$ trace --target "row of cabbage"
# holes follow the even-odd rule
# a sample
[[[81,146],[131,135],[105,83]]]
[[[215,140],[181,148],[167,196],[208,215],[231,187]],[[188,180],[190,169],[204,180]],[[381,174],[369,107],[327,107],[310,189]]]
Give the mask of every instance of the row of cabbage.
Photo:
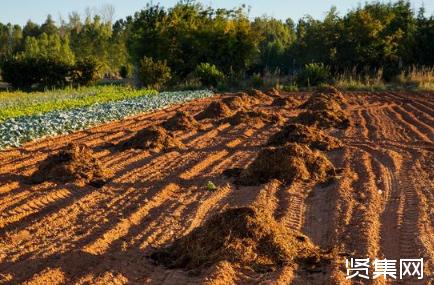
[[[130,99],[147,95],[156,95],[158,91],[145,89],[138,89],[122,86],[91,86],[93,87],[67,88],[59,90],[51,90],[43,92],[23,92],[19,91],[5,92],[0,92],[0,122],[10,118],[14,118],[22,116],[27,116],[38,115],[57,110],[65,110],[90,106],[96,103],[104,103]]]
[[[119,120],[134,115],[164,108],[174,104],[181,103],[196,99],[208,97],[213,95],[212,91],[205,90],[200,91],[163,92],[157,95],[150,96],[148,95],[131,99],[113,102],[103,103],[98,103],[90,106],[68,110],[58,110],[39,115],[17,117],[8,119],[0,123],[0,149],[11,147],[17,147],[27,142],[46,137],[61,135],[88,128],[102,123]]]

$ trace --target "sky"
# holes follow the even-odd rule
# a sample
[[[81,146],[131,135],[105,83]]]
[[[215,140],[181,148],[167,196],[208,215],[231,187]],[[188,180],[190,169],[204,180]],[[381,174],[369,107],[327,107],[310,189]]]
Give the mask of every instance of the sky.
[[[115,8],[115,12],[114,16],[115,20],[131,15],[145,6],[148,0],[43,0],[0,0],[0,22],[24,25],[28,19],[40,24],[45,20],[47,15],[50,13],[57,22],[61,18],[67,19],[68,14],[73,11],[78,12],[83,15],[87,7],[92,8],[99,8],[107,4],[111,5]],[[336,6],[341,14],[345,14],[349,9],[354,8],[366,1],[339,0],[243,0],[207,0],[199,2],[218,8],[231,8],[244,4],[251,7],[250,14],[251,17],[266,15],[275,17],[283,20],[289,17],[296,21],[303,16],[308,14],[318,19],[323,18],[326,13],[332,6]],[[434,14],[434,0],[411,0],[412,6],[417,9],[423,4],[425,7],[428,15]],[[153,3],[159,3],[166,7],[173,6],[178,0],[154,0]]]

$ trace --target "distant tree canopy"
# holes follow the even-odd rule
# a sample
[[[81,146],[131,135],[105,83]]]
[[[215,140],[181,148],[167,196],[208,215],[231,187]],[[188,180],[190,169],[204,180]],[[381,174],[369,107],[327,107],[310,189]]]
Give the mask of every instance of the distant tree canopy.
[[[367,3],[340,16],[333,7],[321,21],[306,15],[295,24],[291,19],[283,21],[269,17],[249,18],[247,9],[243,6],[229,10],[206,7],[193,0],[184,0],[170,8],[149,4],[142,10],[129,17],[112,23],[113,9],[109,7],[99,14],[88,13],[83,19],[78,13],[71,13],[67,21],[55,22],[50,15],[42,25],[28,21],[24,27],[11,24],[0,24],[0,63],[12,57],[55,59],[71,64],[91,58],[99,65],[99,76],[125,74],[126,70],[139,70],[144,58],[165,62],[171,71],[171,81],[175,83],[191,76],[202,63],[208,63],[220,71],[229,79],[233,76],[241,78],[246,74],[256,74],[268,71],[285,74],[296,71],[311,63],[324,64],[332,74],[347,71],[368,72],[383,69],[385,77],[390,77],[413,65],[434,67],[434,16],[427,17],[424,10],[414,11],[409,1],[401,0],[389,3],[377,2]]]

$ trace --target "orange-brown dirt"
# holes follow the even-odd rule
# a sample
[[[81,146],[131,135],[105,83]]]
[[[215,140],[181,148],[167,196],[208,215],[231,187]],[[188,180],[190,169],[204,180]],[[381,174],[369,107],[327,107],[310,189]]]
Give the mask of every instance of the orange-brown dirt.
[[[424,280],[408,279],[398,284],[432,284],[434,271],[434,155],[434,99],[431,93],[371,92],[351,92],[342,94],[347,102],[342,106],[352,122],[347,129],[325,129],[325,133],[341,140],[345,147],[324,153],[341,173],[335,181],[326,185],[318,185],[311,181],[298,181],[288,184],[275,180],[256,186],[237,185],[220,173],[229,168],[244,168],[252,162],[271,136],[279,130],[277,125],[225,124],[209,128],[204,132],[193,130],[170,132],[187,147],[183,150],[175,149],[163,152],[135,149],[113,151],[104,145],[115,145],[130,138],[137,132],[152,125],[159,125],[180,111],[195,115],[222,97],[203,99],[67,135],[26,144],[22,147],[0,152],[0,284],[260,284],[365,284],[360,279],[346,280],[345,258],[424,258]],[[302,233],[320,251],[333,253],[329,263],[295,264],[281,264],[270,272],[254,271],[227,260],[220,261],[199,271],[165,267],[157,264],[149,257],[155,250],[163,248],[205,226],[211,217],[228,209],[253,206],[258,204],[266,205],[276,223],[290,231]],[[69,143],[84,144],[94,151],[94,155],[113,175],[101,189],[83,183],[46,181],[40,184],[29,184],[28,179],[48,156],[66,147]],[[258,103],[253,108],[266,111],[279,111],[289,122],[302,111],[296,108],[280,108]],[[308,93],[281,93],[282,98],[291,96],[306,101]],[[366,284],[395,284],[379,278]],[[210,180],[218,187],[212,191],[203,186]]]
[[[282,124],[285,120],[277,113],[269,113],[262,111],[238,111],[236,114],[227,118],[222,119],[217,123],[222,124],[228,123],[233,126],[241,124],[249,124],[253,125],[258,124],[272,123],[277,124]]]

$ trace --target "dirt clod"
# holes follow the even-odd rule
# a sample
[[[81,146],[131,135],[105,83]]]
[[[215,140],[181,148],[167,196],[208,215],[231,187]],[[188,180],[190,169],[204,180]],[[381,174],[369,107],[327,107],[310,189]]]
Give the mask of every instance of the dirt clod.
[[[311,149],[316,149],[326,151],[338,148],[342,146],[342,143],[337,139],[324,133],[323,131],[313,126],[307,126],[299,124],[289,124],[284,127],[279,131],[270,137],[267,143],[268,146],[279,146],[284,145],[288,143],[297,143],[304,144],[308,145]]]
[[[229,116],[233,114],[233,112],[225,103],[217,101],[215,101],[210,104],[207,108],[195,116],[196,121],[197,120],[210,119],[216,119],[223,118]]]
[[[228,123],[232,125],[247,124],[251,125],[267,123],[280,124],[283,122],[283,118],[277,114],[269,114],[262,111],[239,111],[234,115],[228,118],[225,118],[219,121],[220,124]]]
[[[177,240],[172,244],[151,254],[151,258],[159,264],[172,268],[184,268],[188,269],[206,267],[210,266],[222,261],[226,261],[250,268],[258,272],[272,271],[281,266],[303,260],[320,259],[320,254],[316,247],[306,238],[302,240],[297,238],[298,234],[289,230],[275,220],[268,212],[251,207],[229,209],[213,216],[202,225],[187,235]]]
[[[130,149],[138,149],[160,151],[168,151],[174,149],[183,149],[184,147],[183,143],[181,142],[163,128],[158,126],[151,126],[140,131],[135,135],[129,139],[120,143],[117,147],[121,150]]]
[[[41,162],[37,170],[30,178],[30,182],[37,184],[47,181],[52,181],[64,183],[69,182],[84,182],[96,187],[103,187],[111,173],[100,163],[98,159],[94,157],[92,150],[85,145],[75,144],[70,144],[55,154],[49,155],[45,160]]]
[[[312,181],[323,182],[333,176],[335,171],[333,165],[321,152],[311,150],[308,146],[294,143],[286,145],[282,147],[272,147],[261,150],[255,160],[245,169],[241,172],[240,177],[235,181],[239,184],[244,185],[257,185],[269,182],[273,179],[277,179],[285,183],[291,183],[298,180],[303,181]]]
[[[183,130],[191,130],[200,128],[200,125],[195,118],[194,118],[190,115],[182,111],[178,111],[174,116],[170,118],[161,125],[165,128],[165,129],[170,131]]]

